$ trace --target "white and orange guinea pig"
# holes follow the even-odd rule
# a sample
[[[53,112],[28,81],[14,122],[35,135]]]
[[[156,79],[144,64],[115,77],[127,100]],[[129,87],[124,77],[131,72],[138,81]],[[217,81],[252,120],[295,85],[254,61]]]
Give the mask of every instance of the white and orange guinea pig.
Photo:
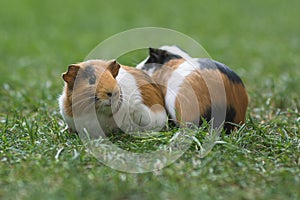
[[[110,134],[120,130],[124,132],[152,130],[158,130],[164,127],[167,122],[167,114],[164,105],[164,100],[163,95],[159,87],[153,82],[151,77],[141,70],[134,68],[120,65],[116,61],[90,60],[88,61],[70,65],[67,72],[63,74],[62,78],[66,82],[62,94],[59,98],[59,105],[61,114],[68,126],[70,132],[86,131],[94,137],[100,134]]]
[[[163,46],[158,49],[153,48],[149,48],[149,56],[135,67],[148,73],[160,87],[164,95],[166,109],[170,119],[174,121],[176,125],[186,124],[189,123],[197,126],[202,124],[204,118],[207,122],[213,119],[213,126],[218,127],[224,123],[224,128],[228,134],[238,125],[244,123],[248,102],[248,96],[243,83],[239,76],[228,67],[221,63],[207,58],[191,58],[182,50],[176,46]]]

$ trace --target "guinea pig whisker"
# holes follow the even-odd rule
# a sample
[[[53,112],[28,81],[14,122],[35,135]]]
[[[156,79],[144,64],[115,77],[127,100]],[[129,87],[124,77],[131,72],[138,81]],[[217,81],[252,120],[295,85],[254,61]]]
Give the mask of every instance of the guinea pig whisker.
[[[96,104],[94,102],[94,97],[90,97],[86,98],[78,100],[73,100],[73,104],[72,107],[86,107],[88,105],[92,105]]]

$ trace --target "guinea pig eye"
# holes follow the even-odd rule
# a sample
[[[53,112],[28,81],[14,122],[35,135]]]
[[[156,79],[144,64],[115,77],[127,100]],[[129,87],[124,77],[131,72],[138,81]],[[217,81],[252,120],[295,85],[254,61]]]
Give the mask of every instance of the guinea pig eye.
[[[108,92],[106,93],[108,97],[111,97],[112,95],[112,93],[110,92]]]

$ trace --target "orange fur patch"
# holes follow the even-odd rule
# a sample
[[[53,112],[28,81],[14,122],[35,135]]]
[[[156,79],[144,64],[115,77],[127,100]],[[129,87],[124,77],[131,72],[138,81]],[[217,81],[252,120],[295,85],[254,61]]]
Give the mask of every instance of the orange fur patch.
[[[242,84],[236,84],[229,80],[227,76],[221,73],[217,70],[197,70],[187,77],[180,89],[175,103],[175,108],[177,112],[177,120],[185,122],[194,122],[199,120],[199,116],[204,116],[211,106],[211,95],[214,95],[214,101],[215,106],[222,105],[223,99],[219,94],[223,93],[217,89],[221,89],[220,84],[216,81],[209,81],[210,87],[216,88],[216,90],[212,91],[215,94],[210,94],[203,76],[207,79],[214,80],[218,76],[222,78],[223,82],[225,88],[227,109],[232,107],[236,113],[232,122],[236,124],[242,124],[245,120],[245,116],[248,104],[248,96],[246,91]],[[190,102],[188,97],[193,95],[194,93],[197,97],[198,101],[198,110],[196,109],[195,102]],[[193,90],[192,92],[189,88],[192,86]]]
[[[164,98],[162,93],[160,89],[157,84],[153,81],[151,77],[141,70],[139,70],[135,68],[124,66],[122,66],[122,68],[129,72],[129,73],[135,77],[136,81],[141,93],[143,99],[143,103],[148,106],[151,110],[155,112],[159,112],[164,110]],[[154,106],[156,105],[162,105],[160,106]]]

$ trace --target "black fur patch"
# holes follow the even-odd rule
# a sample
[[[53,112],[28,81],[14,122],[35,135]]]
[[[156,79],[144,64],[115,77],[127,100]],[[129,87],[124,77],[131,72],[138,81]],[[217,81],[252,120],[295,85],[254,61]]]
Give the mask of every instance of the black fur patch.
[[[226,116],[225,122],[224,124],[224,128],[227,134],[231,134],[230,133],[235,127],[236,126],[232,124],[234,119],[236,115],[236,111],[231,105],[228,109],[227,107]]]
[[[229,122],[233,122],[234,119],[236,115],[236,111],[232,106],[228,106],[230,107],[227,107],[226,113],[226,117],[225,121]]]
[[[95,70],[92,66],[87,66],[84,70],[84,77],[88,79],[89,79],[89,83],[90,85],[94,85],[96,83],[96,79]]]
[[[226,114],[225,119],[224,128],[227,134],[231,133],[230,132],[235,126],[227,122],[231,122],[232,123],[236,115],[236,110],[231,106],[230,106],[226,108]],[[208,122],[210,121],[212,116],[211,115],[211,108],[208,108],[204,115],[202,116],[200,116]],[[220,120],[215,120],[220,122],[214,123],[214,128],[219,127],[223,120],[222,119]],[[221,112],[224,110],[221,108],[216,107],[216,112],[217,114],[219,110]],[[203,122],[202,118],[199,123],[200,126]],[[216,117],[218,117],[217,115]]]
[[[145,64],[150,63],[164,64],[173,59],[178,59],[182,58],[181,56],[170,53],[167,51],[161,49],[149,48],[149,57]]]
[[[222,63],[215,61],[214,62],[219,70],[228,77],[231,81],[235,83],[239,83],[243,85],[243,83],[239,76],[232,70],[228,67]]]
[[[142,68],[142,70],[150,71],[149,70],[154,68],[153,72],[154,71],[155,71],[160,68],[161,68],[162,65],[173,59],[178,59],[182,58],[181,56],[170,53],[167,51],[160,49],[153,48],[149,48],[149,57]]]
[[[218,70],[222,73],[228,77],[228,79],[234,83],[239,83],[243,85],[243,83],[239,76],[232,70],[227,66],[224,64],[214,60],[206,58],[201,58],[197,60],[200,65],[200,68],[203,69],[207,69]]]

